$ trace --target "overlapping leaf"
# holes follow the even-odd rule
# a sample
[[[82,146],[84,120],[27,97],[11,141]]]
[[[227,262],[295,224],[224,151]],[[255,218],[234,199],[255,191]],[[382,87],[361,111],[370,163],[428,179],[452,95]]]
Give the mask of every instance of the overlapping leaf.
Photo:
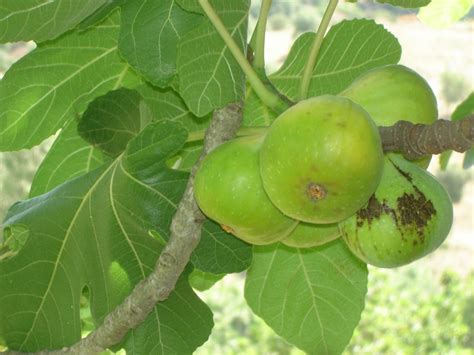
[[[343,21],[331,28],[323,42],[316,66],[314,70],[309,89],[309,96],[316,96],[324,94],[336,94],[344,89],[358,76],[362,73],[373,68],[389,64],[395,64],[399,61],[401,54],[401,48],[397,39],[381,25],[376,24],[373,20],[357,19],[358,20]],[[311,33],[306,33],[299,37],[295,42],[284,64],[270,79],[279,90],[292,99],[297,99],[299,86],[312,42],[315,35]]]
[[[0,42],[9,42],[35,40],[39,42],[55,38],[70,29],[74,28],[77,24],[104,4],[108,0],[63,0],[59,1],[49,0],[2,0],[0,8]]]
[[[118,7],[128,0],[108,0],[93,13],[82,21],[77,27],[80,30],[84,30],[96,25],[106,18]]]
[[[29,235],[23,247],[17,255],[0,261],[0,331],[3,340],[11,349],[34,351],[46,348],[59,348],[77,341],[81,335],[79,312],[79,300],[83,288],[87,285],[92,295],[91,302],[92,317],[98,322],[116,306],[137,282],[150,273],[163,245],[160,241],[150,236],[149,231],[156,228],[160,234],[166,233],[163,226],[168,226],[175,207],[181,196],[187,177],[186,173],[169,170],[166,166],[166,159],[177,152],[186,139],[187,132],[181,125],[169,122],[159,122],[150,125],[129,143],[126,152],[110,164],[64,184],[42,196],[14,205],[8,214],[4,227],[14,233],[16,224],[28,229]],[[125,342],[124,347],[136,353],[190,353],[207,339],[212,325],[212,317],[208,308],[194,295],[185,279],[181,281],[168,300],[157,305],[144,324],[131,332]]]
[[[120,51],[126,60],[151,83],[161,87],[169,85],[171,79],[176,73],[177,41],[202,21],[202,16],[185,11],[173,0],[140,0],[126,2],[122,7],[122,23],[119,44]]]
[[[359,322],[367,289],[367,267],[356,259],[345,246],[341,239],[318,248],[298,249],[290,248],[278,243],[268,246],[254,247],[254,259],[247,275],[245,290],[245,297],[252,310],[266,322],[277,333],[286,340],[310,354],[340,354],[351,339],[354,328]]]
[[[407,8],[415,8],[422,7],[427,5],[432,1],[430,0],[376,0],[380,3],[385,4],[390,4],[394,6],[397,6]]]
[[[95,99],[88,107],[82,116],[78,126],[78,132],[84,139],[105,153],[110,156],[115,157],[122,153],[125,149],[128,142],[136,136],[147,123],[142,124],[140,108],[141,96],[137,91],[123,88],[117,90],[111,91],[106,94]]]
[[[29,198],[41,195],[49,191],[67,181],[76,177],[87,173],[97,168],[103,164],[104,160],[103,154],[80,137],[77,132],[77,120],[72,120],[63,128],[45,157],[35,175],[31,186]]]
[[[17,62],[5,75],[0,84],[0,150],[15,150],[34,146],[55,132],[78,113],[83,111],[90,101],[112,89],[123,86],[132,87],[139,84],[140,80],[120,57],[117,51],[117,40],[119,25],[119,13],[115,12],[113,16],[96,27],[81,33],[69,33],[55,41],[45,43]]]
[[[179,85],[179,92],[190,109],[196,116],[203,116],[218,108],[243,97],[245,84],[245,79],[242,71],[228,48],[208,19],[179,42],[178,57]],[[243,52],[246,52],[247,21],[249,1],[238,1],[216,0],[212,4],[227,29]]]

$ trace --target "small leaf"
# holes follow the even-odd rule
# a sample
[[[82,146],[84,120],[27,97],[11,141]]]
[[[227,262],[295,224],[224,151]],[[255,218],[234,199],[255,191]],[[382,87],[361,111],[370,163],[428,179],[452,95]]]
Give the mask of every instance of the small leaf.
[[[401,48],[397,39],[381,25],[376,24],[373,20],[358,19],[356,20],[344,21],[332,27],[324,39],[316,66],[310,83],[309,96],[318,96],[324,94],[337,94],[352,83],[354,79],[364,72],[379,66],[398,63],[401,55]],[[314,39],[315,33],[305,33],[296,40],[291,49],[287,59],[283,65],[277,72],[270,76],[270,79],[279,90],[293,100],[297,99],[299,86],[312,42]]]
[[[380,3],[385,4],[390,4],[394,6],[397,6],[407,8],[415,8],[422,7],[427,5],[432,1],[430,0],[376,0]]]
[[[63,0],[59,1],[49,0],[2,0],[0,11],[0,43],[33,40],[40,42],[47,40],[53,39],[57,37],[68,30],[73,28],[80,22],[104,4],[108,0]]]
[[[243,97],[245,85],[244,75],[237,62],[210,21],[206,20],[205,22],[179,41],[178,54],[179,91],[190,110],[197,116],[203,116],[218,108]],[[236,42],[242,52],[246,52],[247,22],[249,1],[238,1],[214,0],[212,4],[225,26]]]
[[[267,246],[255,247],[253,261],[247,275],[245,290],[245,297],[253,312],[263,319],[274,331],[290,343],[311,354],[340,354],[350,341],[353,332],[359,321],[367,291],[367,266],[357,260],[345,246],[341,239],[317,248],[299,249],[289,248],[279,243]]]
[[[98,26],[82,33],[71,32],[54,41],[44,43],[17,62],[8,70],[0,84],[0,150],[15,150],[32,147],[51,135],[85,109],[90,101],[108,91],[122,86],[133,87],[140,84],[140,80],[118,54],[116,39],[119,27],[119,13],[115,12],[113,16]]]
[[[142,128],[140,119],[141,115],[140,108],[141,96],[137,91],[123,88],[117,90],[111,91],[104,95],[97,98],[91,102],[79,121],[78,127],[78,131],[81,137],[94,146],[101,150],[106,154],[112,157],[116,157],[124,151],[128,142],[136,136]]]
[[[119,42],[119,49],[126,60],[151,83],[160,87],[168,86],[171,80],[176,73],[177,41],[193,28],[198,26],[202,20],[202,16],[184,11],[174,0],[139,0],[126,2],[122,7],[122,23]]]

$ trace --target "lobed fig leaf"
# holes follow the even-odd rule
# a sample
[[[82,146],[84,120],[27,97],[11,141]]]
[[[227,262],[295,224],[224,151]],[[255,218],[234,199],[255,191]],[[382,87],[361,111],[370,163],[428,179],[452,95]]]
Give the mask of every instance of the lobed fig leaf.
[[[415,164],[409,162],[394,154],[390,154],[385,159],[384,173],[378,189],[365,206],[353,216],[340,224],[342,235],[348,246],[354,254],[366,263],[379,267],[387,268],[398,267],[412,262],[430,253],[440,246],[447,236],[451,227],[453,218],[452,204],[448,194],[437,180],[427,172]]]
[[[259,150],[264,137],[258,136],[247,136],[224,143],[209,154],[203,161],[195,177],[194,194],[199,207],[208,217],[221,224],[226,231],[251,244],[261,245],[268,244],[281,240],[293,230],[298,222],[282,214],[269,200],[263,188],[259,171]]]
[[[301,101],[287,110],[276,119],[267,134],[260,152],[260,170],[265,190],[273,203],[285,214],[300,221],[324,224],[338,222],[349,217],[365,204],[378,186],[382,174],[383,164],[383,154],[380,137],[377,128],[367,112],[359,105],[346,98],[327,95]]]

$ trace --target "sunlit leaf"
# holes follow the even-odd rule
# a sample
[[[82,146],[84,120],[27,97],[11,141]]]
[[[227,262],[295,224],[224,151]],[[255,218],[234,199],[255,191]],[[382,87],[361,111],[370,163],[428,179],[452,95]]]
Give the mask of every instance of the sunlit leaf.
[[[310,354],[339,354],[346,347],[359,320],[364,306],[364,301],[367,290],[367,266],[357,260],[345,246],[343,241],[338,240],[318,248],[296,249],[287,247],[279,243],[267,246],[255,247],[252,265],[248,272],[245,287],[245,297],[252,310],[266,322],[273,330],[287,341]]]

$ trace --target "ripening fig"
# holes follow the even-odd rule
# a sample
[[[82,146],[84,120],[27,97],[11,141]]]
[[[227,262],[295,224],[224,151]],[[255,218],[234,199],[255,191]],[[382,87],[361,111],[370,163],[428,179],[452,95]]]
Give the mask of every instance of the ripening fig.
[[[338,222],[349,217],[365,204],[378,185],[383,170],[383,154],[379,132],[369,115],[362,107],[348,99],[335,96],[326,95],[301,101],[288,109],[275,120],[267,133],[260,152],[260,170],[264,187],[270,199],[284,214],[298,220],[312,223],[323,224]]]
[[[409,121],[413,123],[430,124],[436,121],[438,117],[437,103],[435,95],[426,80],[413,70],[401,65],[389,65],[382,67],[376,68],[363,74],[354,81],[349,87],[339,94],[339,96],[344,96],[359,104],[367,111],[378,126],[390,126],[401,120]],[[427,157],[417,161],[419,165],[426,168],[429,164],[431,157]]]
[[[340,231],[337,223],[331,224],[315,224],[300,222],[296,228],[286,238],[281,241],[285,245],[296,248],[308,248],[323,245],[341,236]]]
[[[348,246],[353,253],[366,263],[379,267],[390,268],[405,265],[426,255],[438,248],[448,235],[452,222],[453,214],[451,201],[446,191],[434,177],[417,165],[410,162],[395,154],[389,154],[385,159],[385,165],[382,180],[374,195],[370,199],[367,204],[352,217],[340,223],[341,233]]]
[[[204,159],[195,177],[194,192],[197,203],[205,215],[222,225],[224,229],[241,239],[249,243],[259,245],[269,244],[280,240],[287,236],[296,226],[297,222],[281,213],[270,201],[263,188],[259,172],[258,155],[262,140],[262,136],[248,136],[227,142],[218,147]]]

